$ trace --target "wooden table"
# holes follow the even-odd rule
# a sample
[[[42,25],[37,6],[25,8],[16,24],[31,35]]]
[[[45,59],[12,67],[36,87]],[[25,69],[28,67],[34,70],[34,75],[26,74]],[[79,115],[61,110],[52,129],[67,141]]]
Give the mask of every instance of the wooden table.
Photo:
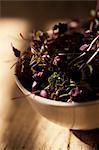
[[[10,43],[12,42],[14,45],[20,49],[24,48],[23,47],[26,43],[21,40],[19,36],[20,30],[25,35],[27,35],[29,25],[26,21],[18,20],[12,19],[14,20],[8,19],[9,20],[2,19],[0,22],[0,150],[54,150],[99,150],[99,130],[87,131],[79,131],[71,130],[71,131],[67,129],[57,125],[47,120],[34,111],[31,107],[27,100],[25,99],[12,100],[12,98],[18,96],[22,96],[21,92],[16,85],[14,81],[12,72],[11,72],[10,68],[15,61],[16,61],[12,51],[11,52],[11,47]]]

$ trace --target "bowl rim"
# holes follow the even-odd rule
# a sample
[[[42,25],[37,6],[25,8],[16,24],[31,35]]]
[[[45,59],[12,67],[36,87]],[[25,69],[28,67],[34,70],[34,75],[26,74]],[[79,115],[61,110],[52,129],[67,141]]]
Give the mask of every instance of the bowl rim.
[[[59,106],[68,107],[81,107],[90,105],[94,105],[99,104],[99,100],[92,101],[86,102],[76,103],[78,102],[70,103],[59,101],[53,100],[46,98],[33,94],[25,88],[24,87],[19,80],[16,74],[14,74],[14,78],[17,85],[21,90],[24,94],[28,95],[28,97],[29,97],[34,101],[38,102],[45,105],[49,105],[59,107]],[[15,73],[15,70],[14,71]]]

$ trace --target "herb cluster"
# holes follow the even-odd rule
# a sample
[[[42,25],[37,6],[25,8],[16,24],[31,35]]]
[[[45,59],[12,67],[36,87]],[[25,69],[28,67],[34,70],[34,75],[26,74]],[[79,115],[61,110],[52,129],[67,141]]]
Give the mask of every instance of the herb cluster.
[[[15,55],[18,59],[16,70],[16,74],[18,78],[25,88],[34,93],[43,97],[50,98],[48,99],[67,102],[82,102],[94,100],[98,99],[99,87],[99,40],[98,42],[99,37],[98,33],[99,25],[99,20],[97,25],[94,23],[96,19],[98,20],[96,15],[90,22],[93,23],[93,27],[89,30],[84,27],[79,29],[79,22],[76,20],[72,21],[71,24],[67,23],[60,23],[52,27],[51,33],[47,32],[38,31],[32,34],[32,36],[29,42],[29,47],[23,52],[21,52],[12,46]]]

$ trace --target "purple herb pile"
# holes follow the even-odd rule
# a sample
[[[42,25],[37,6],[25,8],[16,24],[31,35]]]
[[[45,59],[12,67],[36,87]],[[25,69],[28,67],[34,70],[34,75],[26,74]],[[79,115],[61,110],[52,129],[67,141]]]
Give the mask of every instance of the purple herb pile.
[[[95,100],[99,99],[99,34],[98,36],[99,30],[99,17],[96,15],[81,26],[79,25],[79,21],[74,20],[69,23],[61,23],[54,25],[50,32],[45,32],[39,31],[32,33],[31,39],[29,41],[29,46],[25,51],[21,52],[12,46],[15,55],[18,59],[16,70],[16,74],[19,80],[26,89],[37,95],[53,100],[67,102],[83,102]]]

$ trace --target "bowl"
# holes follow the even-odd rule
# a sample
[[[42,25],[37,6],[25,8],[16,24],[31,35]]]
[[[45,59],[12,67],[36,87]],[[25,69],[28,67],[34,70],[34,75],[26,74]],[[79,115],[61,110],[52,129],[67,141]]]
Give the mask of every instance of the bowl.
[[[52,100],[38,96],[34,94],[33,94],[23,87],[23,86],[18,79],[16,75],[14,75],[14,78],[16,83],[19,88],[26,96],[26,97],[31,105],[33,109],[35,109],[40,114],[47,119],[57,124],[65,127],[69,129],[82,130],[88,130],[92,129],[99,128],[99,100],[87,102],[79,103],[73,102],[75,103],[70,103],[58,101]]]

